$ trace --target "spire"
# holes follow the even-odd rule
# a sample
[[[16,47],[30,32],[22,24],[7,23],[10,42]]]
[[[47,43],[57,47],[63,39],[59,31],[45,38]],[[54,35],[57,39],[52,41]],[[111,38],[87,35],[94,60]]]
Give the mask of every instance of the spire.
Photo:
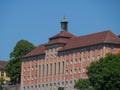
[[[64,17],[61,21],[61,31],[67,31],[68,22],[66,18]]]

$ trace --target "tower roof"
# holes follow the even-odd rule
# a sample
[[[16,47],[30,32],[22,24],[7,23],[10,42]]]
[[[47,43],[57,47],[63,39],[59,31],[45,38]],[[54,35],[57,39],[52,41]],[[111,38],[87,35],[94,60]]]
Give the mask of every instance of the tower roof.
[[[66,31],[61,31],[61,32],[49,38],[49,40],[51,40],[59,38],[69,38],[76,37],[76,36]]]
[[[58,43],[67,43],[71,38],[76,37],[76,36],[66,31],[61,31],[60,33],[56,34],[56,35],[49,38],[49,41],[46,45]]]

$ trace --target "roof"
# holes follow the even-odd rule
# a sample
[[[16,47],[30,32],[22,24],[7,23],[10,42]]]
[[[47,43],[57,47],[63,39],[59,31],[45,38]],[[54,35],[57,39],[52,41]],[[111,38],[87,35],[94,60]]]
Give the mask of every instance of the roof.
[[[5,69],[5,67],[7,63],[7,61],[0,61],[0,69]]]
[[[76,37],[76,36],[66,31],[61,31],[61,32],[52,37],[49,38],[49,40],[51,40],[61,38],[69,38]]]
[[[40,45],[27,54],[23,57],[28,57],[38,55],[46,53],[45,52],[45,48],[44,44],[42,44]]]
[[[49,39],[48,43],[47,44],[43,44],[39,46],[23,57],[27,57],[43,54],[45,54],[45,46],[48,45],[58,43],[66,43],[64,44],[65,46],[59,51],[62,51],[75,48],[84,47],[88,46],[93,45],[104,43],[115,44],[120,44],[120,38],[114,34],[109,30],[105,30],[107,31],[104,31],[96,33],[86,35],[77,37],[78,36],[75,36],[70,33],[66,31],[63,31],[54,36],[50,38]]]
[[[50,37],[48,43],[45,45],[48,45],[58,43],[67,43],[68,42],[70,38],[76,37],[76,36],[66,31],[61,31],[61,32],[57,34],[52,37]]]
[[[102,43],[116,44],[120,44],[120,39],[114,34],[109,30],[106,30],[106,31],[95,33],[87,35],[74,38],[71,39],[67,44],[68,45],[64,45],[66,46],[62,48],[61,51],[64,50],[75,48],[88,46]]]

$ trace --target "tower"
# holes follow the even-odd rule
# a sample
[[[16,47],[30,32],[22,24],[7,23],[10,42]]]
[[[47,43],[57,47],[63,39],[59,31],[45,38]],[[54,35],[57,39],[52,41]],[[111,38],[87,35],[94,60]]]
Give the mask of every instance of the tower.
[[[67,31],[68,22],[66,18],[64,17],[61,21],[61,31]]]

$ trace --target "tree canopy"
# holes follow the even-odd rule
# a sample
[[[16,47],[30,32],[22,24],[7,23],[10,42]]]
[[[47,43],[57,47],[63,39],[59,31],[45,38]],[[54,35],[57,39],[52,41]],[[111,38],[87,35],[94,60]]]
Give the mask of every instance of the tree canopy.
[[[109,54],[111,53],[105,55],[107,56],[103,58],[101,58],[97,61],[91,63],[89,67],[87,69],[88,79],[79,79],[75,85],[74,87],[80,90],[120,90],[120,53],[116,54]]]
[[[95,89],[96,90],[120,90],[120,53],[119,53],[115,55],[111,54],[107,54],[105,58],[101,58],[100,60],[96,62],[92,62],[88,68],[88,72],[87,72],[89,80],[91,84]]]
[[[20,75],[21,69],[21,61],[22,57],[35,48],[35,46],[31,43],[25,40],[21,40],[19,41],[18,41],[13,50],[10,54],[10,59],[6,66],[6,73],[7,73],[11,80],[11,82],[16,82],[17,78],[18,78],[19,83],[20,82],[20,78],[21,74]]]
[[[93,90],[88,79],[80,79],[75,83],[74,88],[75,88],[79,90]]]

